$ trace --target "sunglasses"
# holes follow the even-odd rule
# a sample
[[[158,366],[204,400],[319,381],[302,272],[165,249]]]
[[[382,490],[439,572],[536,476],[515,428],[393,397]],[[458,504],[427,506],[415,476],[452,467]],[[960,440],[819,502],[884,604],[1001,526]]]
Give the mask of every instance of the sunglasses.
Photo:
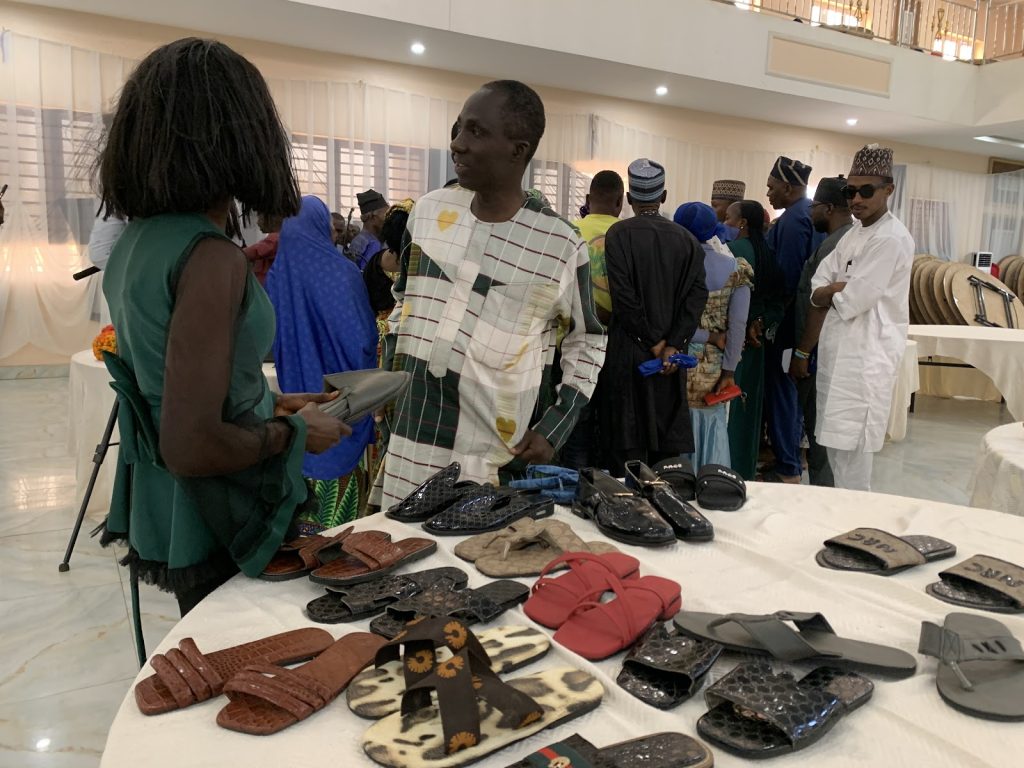
[[[871,199],[877,190],[883,188],[889,184],[884,182],[877,184],[867,184],[857,187],[847,185],[840,190],[841,194],[848,200],[853,200],[859,194],[862,199]]]

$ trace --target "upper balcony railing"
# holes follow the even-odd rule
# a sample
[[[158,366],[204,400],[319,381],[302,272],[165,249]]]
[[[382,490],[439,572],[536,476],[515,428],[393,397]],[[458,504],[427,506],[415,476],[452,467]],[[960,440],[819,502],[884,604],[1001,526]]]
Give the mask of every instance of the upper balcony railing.
[[[731,3],[741,10],[767,13],[921,51],[950,60],[981,63],[1024,55],[1024,0],[752,0]]]

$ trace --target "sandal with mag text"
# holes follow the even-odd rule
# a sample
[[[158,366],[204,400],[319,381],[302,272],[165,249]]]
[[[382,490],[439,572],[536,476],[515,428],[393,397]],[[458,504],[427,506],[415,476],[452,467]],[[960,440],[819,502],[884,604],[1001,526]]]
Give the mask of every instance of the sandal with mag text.
[[[870,699],[874,686],[868,678],[831,667],[818,667],[798,681],[789,673],[776,674],[763,661],[740,665],[707,689],[704,696],[710,710],[698,720],[697,729],[700,736],[730,752],[749,759],[768,758],[805,749],[820,740],[844,717]]]
[[[838,570],[855,571],[889,576],[925,563],[950,557],[956,554],[956,547],[948,542],[929,536],[910,535],[899,537],[882,530],[873,528],[858,528],[825,541],[825,548],[816,553],[816,561],[823,567]]]
[[[941,580],[926,586],[927,593],[938,599],[960,606],[1001,613],[1024,613],[1024,568],[1000,559],[984,555],[976,555],[938,574]]]
[[[450,768],[473,762],[547,728],[555,726],[591,711],[600,705],[604,691],[597,679],[582,670],[566,667],[555,668],[503,682],[467,643],[452,658],[437,664],[429,675],[406,688],[400,710],[378,721],[367,730],[363,738],[363,749],[374,762],[392,768]]]
[[[409,623],[408,629],[378,651],[374,668],[364,671],[353,680],[346,692],[349,707],[358,716],[371,719],[379,719],[399,710],[406,687],[429,675],[436,665],[449,659],[466,643],[468,629],[462,621],[448,617]],[[472,641],[473,649],[496,674],[505,674],[527,665],[546,655],[551,646],[546,635],[538,630],[523,626],[500,626],[479,632]]]

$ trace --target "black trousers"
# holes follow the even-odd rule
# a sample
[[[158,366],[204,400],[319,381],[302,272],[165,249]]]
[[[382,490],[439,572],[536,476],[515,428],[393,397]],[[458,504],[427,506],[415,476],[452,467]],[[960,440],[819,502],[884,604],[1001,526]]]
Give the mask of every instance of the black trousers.
[[[807,378],[797,381],[798,402],[803,414],[803,422],[809,445],[807,454],[808,472],[811,485],[826,487],[834,487],[834,478],[825,447],[818,444],[815,437],[816,421],[816,375],[813,374]]]
[[[223,576],[183,590],[174,593],[178,603],[180,616],[183,617],[204,599],[215,590],[222,585],[234,575],[233,573],[228,573]]]

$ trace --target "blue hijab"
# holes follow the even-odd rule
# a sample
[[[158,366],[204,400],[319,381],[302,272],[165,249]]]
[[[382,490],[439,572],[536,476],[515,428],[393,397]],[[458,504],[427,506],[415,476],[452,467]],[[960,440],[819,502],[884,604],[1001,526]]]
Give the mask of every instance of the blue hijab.
[[[299,214],[284,221],[280,234],[276,258],[267,276],[266,289],[275,308],[277,327],[273,348],[279,383],[284,393],[323,392],[323,377],[327,374],[377,367],[378,331],[362,276],[357,266],[339,254],[333,243],[331,218],[327,206],[315,196],[303,196]],[[328,451],[320,455],[306,454],[302,470],[307,477],[324,480],[340,478],[354,470],[373,437],[373,418],[369,416],[353,428],[353,434]]]

